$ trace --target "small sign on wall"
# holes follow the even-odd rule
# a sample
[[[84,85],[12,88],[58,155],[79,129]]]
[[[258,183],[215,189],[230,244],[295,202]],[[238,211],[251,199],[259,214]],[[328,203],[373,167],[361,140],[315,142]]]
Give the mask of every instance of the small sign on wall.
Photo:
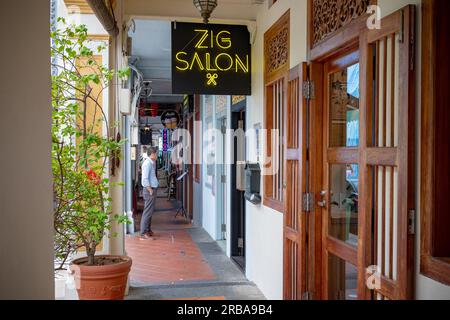
[[[184,23],[174,22],[172,26],[172,94],[233,95],[251,95],[251,53],[250,36],[247,26],[229,25]]]

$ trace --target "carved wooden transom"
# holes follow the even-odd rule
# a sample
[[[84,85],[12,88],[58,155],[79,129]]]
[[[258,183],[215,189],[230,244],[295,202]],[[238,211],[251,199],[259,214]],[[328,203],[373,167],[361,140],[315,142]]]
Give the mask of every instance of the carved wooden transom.
[[[317,45],[320,42],[336,31],[348,24],[355,19],[366,13],[369,5],[371,4],[371,0],[312,0],[312,16],[313,38],[313,46]]]
[[[281,30],[272,38],[268,44],[267,48],[268,52],[267,70],[270,73],[280,69],[283,65],[287,63],[288,55],[288,38],[289,34],[287,26]]]
[[[265,70],[265,76],[266,80],[280,72],[284,72],[284,69],[289,69],[289,54],[290,32],[289,11],[283,16],[264,34],[264,48]]]

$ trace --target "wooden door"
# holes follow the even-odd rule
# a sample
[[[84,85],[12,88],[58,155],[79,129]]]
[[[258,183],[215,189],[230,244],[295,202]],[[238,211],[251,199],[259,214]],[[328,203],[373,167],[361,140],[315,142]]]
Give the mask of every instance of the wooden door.
[[[322,253],[321,298],[326,299],[368,299],[387,300],[412,298],[413,256],[413,240],[411,222],[414,217],[414,57],[414,8],[407,7],[381,20],[381,29],[370,30],[366,29],[361,30],[359,47],[335,56],[324,63],[323,74],[323,103],[322,178],[323,187],[315,205],[322,208]],[[313,160],[311,166],[317,165]]]
[[[335,300],[357,300],[358,252],[358,230],[359,174],[359,127],[360,121],[359,50],[355,48],[327,61],[323,67],[323,97],[322,128],[315,126],[322,131],[321,151],[322,159],[321,189],[317,191],[316,206],[321,211],[322,229],[316,236],[322,239],[322,252],[314,252],[321,255],[322,267],[321,298]]]
[[[306,111],[307,105],[302,93],[302,87],[307,75],[307,64],[303,63],[290,71],[290,75],[288,83],[288,100],[285,124],[286,124],[285,164],[286,176],[284,228],[284,299],[289,300],[299,300],[307,290],[306,269],[306,216],[303,210],[302,196],[306,191],[306,167],[302,164],[306,163]]]
[[[414,191],[415,163],[414,141],[415,136],[414,127],[415,122],[414,57],[414,20],[415,14],[414,6],[408,6],[381,20],[382,29],[364,30],[360,37],[361,67],[361,122],[360,178],[361,188],[359,242],[359,286],[358,291],[360,298],[385,300],[413,298],[414,254],[414,229],[411,223],[415,217]],[[379,281],[366,270],[375,265],[380,276]],[[369,290],[368,285],[373,287],[373,291]]]
[[[413,244],[414,196],[414,120],[414,6],[408,6],[381,20],[381,29],[362,29],[354,46],[329,55],[329,60],[300,65],[291,71],[288,86],[288,109],[286,113],[286,128],[285,161],[286,175],[284,231],[284,299],[369,299],[388,300],[413,298],[414,254]],[[314,84],[306,98],[301,95],[305,81]],[[309,199],[309,209],[305,210],[303,201]]]
[[[314,92],[322,92],[322,65],[315,63],[302,63],[290,71],[288,83],[286,119],[285,167],[286,180],[285,197],[284,234],[284,298],[291,300],[301,300],[320,299],[321,254],[315,254],[321,252],[321,208],[315,208],[315,195],[322,186],[321,182],[322,144],[322,97]]]

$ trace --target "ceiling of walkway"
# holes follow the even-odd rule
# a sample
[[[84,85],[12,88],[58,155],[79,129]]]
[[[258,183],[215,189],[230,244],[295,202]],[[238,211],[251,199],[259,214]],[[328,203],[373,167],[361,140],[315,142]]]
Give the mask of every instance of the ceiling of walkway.
[[[129,61],[135,65],[143,74],[146,81],[151,81],[152,95],[148,102],[165,103],[177,103],[182,101],[182,96],[171,96],[171,20],[178,19],[178,21],[199,19],[200,15],[191,0],[171,0],[157,1],[127,0],[125,4],[126,16],[132,18],[135,24],[134,30],[129,30],[129,35],[132,39],[132,55]],[[211,22],[227,20],[227,23],[232,23],[234,19],[237,23],[242,24],[246,21],[254,21],[260,4],[265,0],[218,0],[218,6],[211,17]]]
[[[150,1],[146,0],[127,0],[125,3],[125,15],[134,18],[147,16],[148,17],[168,17],[199,18],[200,16],[198,11],[193,4],[193,0],[154,0]],[[212,15],[212,23],[214,19],[229,20],[248,20],[255,21],[256,19],[258,6],[264,3],[267,5],[267,0],[218,0],[218,5]]]
[[[152,81],[151,86],[153,90],[153,95],[164,95],[171,94],[171,25],[169,21],[149,20],[135,20],[135,32],[130,31],[129,35],[132,39],[132,58],[129,60],[143,73],[145,81]]]

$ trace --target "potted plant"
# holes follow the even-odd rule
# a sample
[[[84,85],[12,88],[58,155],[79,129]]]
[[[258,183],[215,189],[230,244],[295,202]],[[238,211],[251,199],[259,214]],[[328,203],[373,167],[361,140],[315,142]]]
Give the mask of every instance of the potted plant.
[[[56,28],[51,32],[52,74],[52,160],[54,200],[55,256],[58,269],[65,268],[68,262],[81,251],[85,251],[85,257],[71,261],[70,268],[74,275],[78,293],[80,299],[123,299],[132,260],[125,256],[97,256],[96,252],[105,236],[117,236],[110,233],[113,223],[128,223],[127,217],[123,215],[113,214],[109,189],[114,186],[108,178],[108,159],[116,158],[124,142],[115,140],[111,133],[115,127],[109,125],[107,116],[102,107],[101,101],[103,93],[110,86],[115,75],[120,79],[126,79],[129,75],[129,69],[114,71],[104,66],[96,60],[96,55],[100,55],[105,46],[94,46],[88,39],[86,25],[69,25],[61,18],[57,20],[63,28]]]

